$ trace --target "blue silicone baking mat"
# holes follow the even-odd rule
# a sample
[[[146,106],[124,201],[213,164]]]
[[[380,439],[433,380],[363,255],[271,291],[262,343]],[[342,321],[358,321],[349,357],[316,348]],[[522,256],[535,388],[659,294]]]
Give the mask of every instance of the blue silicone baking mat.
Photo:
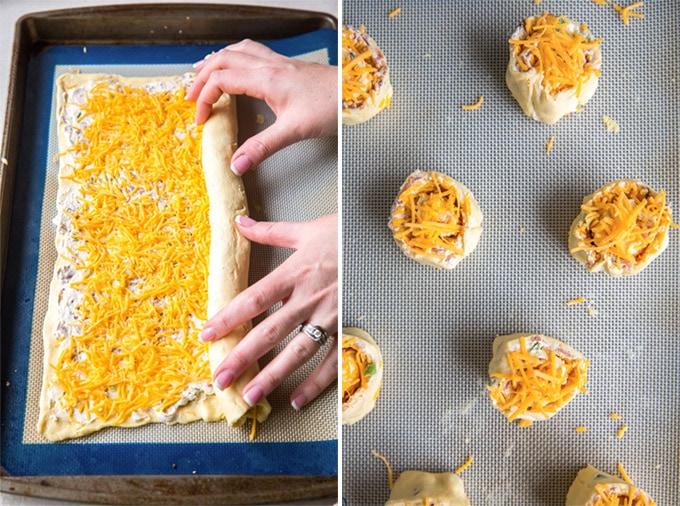
[[[634,11],[645,14],[625,24],[611,2],[510,0],[497,2],[387,1],[343,1],[343,23],[364,27],[386,54],[394,91],[391,107],[366,123],[342,128],[343,259],[343,325],[360,327],[371,333],[381,347],[384,363],[383,387],[373,412],[356,424],[342,429],[343,493],[347,506],[384,504],[390,493],[385,465],[371,454],[372,449],[389,459],[396,475],[403,470],[454,471],[473,455],[472,464],[460,474],[472,506],[561,506],[578,470],[588,464],[615,475],[620,462],[635,483],[662,505],[680,505],[680,401],[678,375],[680,324],[678,229],[669,230],[670,247],[643,272],[634,277],[615,279],[601,273],[588,273],[568,252],[567,235],[583,198],[611,180],[637,177],[665,194],[677,223],[680,216],[679,128],[679,3],[670,1],[646,1]],[[548,126],[526,117],[504,83],[511,35],[523,19],[547,11],[587,24],[594,36],[603,38],[600,87],[582,111]],[[566,342],[590,359],[588,394],[578,396],[552,419],[521,429],[492,407],[486,388],[494,336],[519,332],[543,333]],[[406,177],[417,169],[442,171],[470,188],[482,208],[484,229],[477,249],[450,272],[415,263],[401,252],[387,227],[391,205]],[[613,118],[621,128],[618,133],[607,131],[601,117]],[[482,95],[485,102],[476,110],[462,110],[462,104],[475,104]],[[567,305],[567,301],[585,297],[582,304]],[[630,427],[620,439],[616,435],[623,425]],[[547,154],[546,144],[554,136],[552,150]]]
[[[267,422],[259,426],[257,441],[248,443],[247,427],[232,430],[224,423],[195,423],[184,426],[144,426],[140,430],[108,429],[86,437],[55,444],[41,438],[35,428],[42,369],[41,329],[51,270],[49,257],[53,248],[56,174],[54,116],[54,80],[62,73],[72,71],[118,73],[131,76],[173,75],[193,70],[191,64],[223,46],[203,45],[167,46],[51,46],[30,60],[10,236],[10,247],[2,297],[2,468],[12,476],[40,475],[183,474],[296,475],[337,475],[337,393],[331,389],[299,414],[290,407],[288,396],[314,364],[292,376],[269,398],[274,410]],[[253,217],[259,220],[305,220],[336,211],[337,175],[337,139],[325,139],[301,143],[277,153],[244,179]],[[266,42],[279,53],[325,64],[337,65],[337,31],[326,29],[287,39]],[[242,97],[238,99],[240,137],[247,136],[270,125],[276,117],[262,102]],[[253,244],[250,281],[258,280],[286,257],[286,252]],[[295,185],[280,183],[280,174],[289,174],[309,180],[324,198],[317,203],[309,201]]]

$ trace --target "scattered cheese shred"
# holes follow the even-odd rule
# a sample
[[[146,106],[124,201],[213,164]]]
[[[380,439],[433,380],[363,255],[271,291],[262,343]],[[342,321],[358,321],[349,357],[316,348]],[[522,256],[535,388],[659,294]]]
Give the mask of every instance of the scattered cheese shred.
[[[56,386],[65,392],[59,401],[73,419],[77,411],[87,420],[96,417],[110,425],[120,425],[134,413],[152,409],[162,412],[191,395],[190,383],[211,382],[206,346],[197,339],[202,322],[206,320],[207,266],[210,238],[208,215],[209,204],[201,163],[201,127],[194,125],[195,103],[184,100],[184,91],[149,93],[143,89],[100,82],[89,91],[87,102],[78,106],[92,121],[82,131],[82,138],[68,150],[76,158],[65,177],[77,185],[78,207],[70,214],[62,209],[70,222],[72,247],[66,247],[75,269],[85,271],[81,279],[68,285],[82,294],[77,313],[78,328],[65,343],[57,343],[63,350],[54,366]]]
[[[586,299],[583,297],[578,297],[580,298],[573,299],[566,302],[567,305],[571,305],[580,304],[586,302]]]
[[[622,20],[625,25],[629,25],[629,17],[644,18],[644,14],[630,11],[644,5],[644,2],[640,1],[622,8],[619,4],[613,4],[613,8],[620,13]]]
[[[484,100],[484,96],[482,95],[475,104],[469,105],[462,104],[462,109],[467,110],[475,110],[479,108],[483,104]]]
[[[624,434],[628,429],[629,427],[625,425],[619,429],[619,430],[617,434],[617,438],[620,439],[622,438]]]
[[[599,70],[593,67],[591,60],[593,51],[598,47],[602,39],[592,39],[589,34],[564,29],[571,22],[564,17],[557,17],[546,12],[540,16],[526,18],[524,26],[525,35],[520,39],[510,39],[509,43],[514,46],[515,59],[519,68],[524,71],[534,68],[542,77],[542,85],[552,96],[569,89],[576,88],[576,95],[580,96],[581,86],[594,75],[599,77]]]
[[[391,466],[387,458],[373,450],[372,449],[372,454],[376,457],[382,460],[386,467],[388,472],[388,476],[390,489],[392,489],[394,485],[393,475],[393,471]]]
[[[537,416],[547,419],[567,403],[579,392],[586,393],[587,373],[589,361],[567,356],[563,353],[558,354],[549,347],[543,347],[540,340],[534,340],[528,349],[526,337],[520,337],[519,342],[519,349],[506,353],[510,373],[497,372],[492,375],[496,380],[492,385],[487,387],[495,404],[508,418],[510,422],[520,418],[520,426],[523,426],[521,416]]]
[[[582,433],[587,431],[587,427],[583,426],[579,426],[575,428],[575,431],[579,433]]]
[[[249,437],[249,438],[252,442],[254,440],[256,435],[257,415],[257,405],[255,405],[252,409],[252,418],[253,416],[252,423],[251,431]]]
[[[619,130],[619,126],[615,120],[603,114],[602,118],[601,118],[605,126],[607,131],[612,131],[610,132],[618,133],[620,129]]]
[[[555,136],[551,136],[546,145],[546,154],[549,154],[551,151],[555,140]]]
[[[621,180],[607,186],[594,195],[592,199],[580,207],[586,216],[574,231],[579,243],[571,252],[586,251],[592,256],[593,263],[606,254],[616,257],[618,263],[624,267],[631,268],[646,261],[649,257],[658,253],[662,247],[666,231],[672,222],[670,209],[666,204],[664,191],[657,193],[633,180]]]
[[[590,0],[593,2],[599,5],[603,6],[607,5],[607,2],[604,0]]]
[[[532,421],[524,419],[523,419],[518,422],[518,426],[523,428],[530,427],[533,423]]]
[[[472,464],[474,457],[474,455],[470,455],[466,462],[458,468],[455,472],[455,474],[459,474],[466,469]]]
[[[610,418],[615,419],[620,419],[622,418],[621,415],[620,415],[616,413],[611,413],[610,416]]]
[[[627,482],[628,484],[632,485],[633,483],[629,476],[628,475],[622,463],[618,463],[617,467],[620,474],[623,480]]]
[[[401,10],[401,7],[399,7],[390,12],[388,16],[391,18],[393,18],[399,14],[400,14]]]

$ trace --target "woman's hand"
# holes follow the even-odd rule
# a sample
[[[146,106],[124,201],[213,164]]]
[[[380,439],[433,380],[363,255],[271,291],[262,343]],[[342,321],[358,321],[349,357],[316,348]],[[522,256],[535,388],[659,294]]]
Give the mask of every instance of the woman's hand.
[[[309,222],[300,223],[280,222],[274,223],[258,222],[248,217],[238,217],[237,222],[240,233],[250,240],[263,244],[296,249],[294,253],[271,273],[241,293],[207,322],[200,335],[201,340],[210,341],[221,338],[239,325],[264,312],[280,301],[283,305],[253,328],[216,369],[213,381],[219,389],[227,388],[247,367],[273,348],[300,325],[307,323],[319,326],[337,339],[338,325],[338,217],[334,214]],[[251,381],[243,389],[244,399],[251,407],[273,390],[287,377],[310,359],[321,346],[301,331],[294,336],[284,349]],[[312,373],[295,389],[290,398],[294,408],[299,409],[315,398],[337,377],[338,347],[333,341],[324,358]]]
[[[336,135],[338,124],[338,78],[337,67],[305,62],[283,56],[256,42],[245,40],[226,47],[210,57],[195,64],[198,73],[187,95],[187,99],[196,101],[196,122],[200,124],[206,121],[210,114],[212,106],[223,93],[242,94],[264,100],[276,115],[277,119],[273,125],[245,141],[235,152],[231,161],[231,168],[236,174],[241,175],[253,168],[275,152],[287,146],[304,139]]]

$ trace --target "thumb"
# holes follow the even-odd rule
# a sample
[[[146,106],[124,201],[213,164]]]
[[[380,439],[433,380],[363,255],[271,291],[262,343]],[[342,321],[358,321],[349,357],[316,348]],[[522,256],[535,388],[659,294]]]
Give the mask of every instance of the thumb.
[[[289,128],[285,128],[280,121],[276,121],[273,125],[246,140],[235,152],[231,161],[231,168],[233,172],[240,176],[252,169],[279,150],[292,144],[298,140],[293,133],[295,129]]]
[[[249,240],[265,245],[296,249],[298,240],[301,232],[300,226],[303,224],[291,222],[259,222],[247,216],[237,216],[236,221],[240,233]]]

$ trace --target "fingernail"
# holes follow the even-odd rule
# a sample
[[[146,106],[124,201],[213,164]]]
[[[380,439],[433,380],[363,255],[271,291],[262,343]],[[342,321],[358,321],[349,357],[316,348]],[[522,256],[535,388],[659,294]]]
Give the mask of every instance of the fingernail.
[[[207,342],[212,340],[216,338],[216,333],[212,328],[208,327],[206,327],[201,331],[199,335],[199,339],[203,342]]]
[[[293,408],[297,411],[299,411],[307,402],[307,401],[306,397],[302,394],[300,394],[293,400],[291,404]]]
[[[244,215],[238,215],[236,218],[236,222],[240,225],[246,227],[250,227],[256,224],[256,220]]]
[[[231,161],[231,170],[236,174],[240,176],[246,173],[252,166],[252,162],[247,155],[244,154]]]
[[[205,60],[201,60],[192,64],[193,68],[196,69],[203,64]]]
[[[243,397],[246,403],[251,407],[255,406],[259,402],[263,396],[262,389],[258,386],[252,388],[246,393],[245,393]]]
[[[215,379],[215,383],[220,390],[223,390],[229,387],[232,383],[234,379],[233,373],[229,370],[224,370],[219,373]]]

